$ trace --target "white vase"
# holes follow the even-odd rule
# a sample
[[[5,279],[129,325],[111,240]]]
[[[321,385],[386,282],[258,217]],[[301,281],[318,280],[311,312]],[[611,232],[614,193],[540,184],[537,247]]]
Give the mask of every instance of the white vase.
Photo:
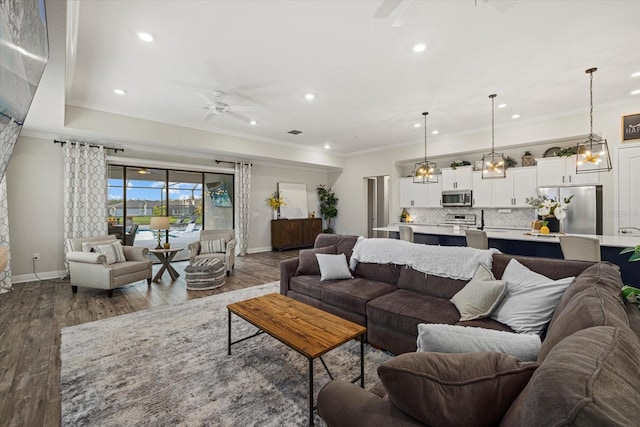
[[[273,219],[276,220],[278,219],[278,210],[276,209],[274,210],[273,211]]]

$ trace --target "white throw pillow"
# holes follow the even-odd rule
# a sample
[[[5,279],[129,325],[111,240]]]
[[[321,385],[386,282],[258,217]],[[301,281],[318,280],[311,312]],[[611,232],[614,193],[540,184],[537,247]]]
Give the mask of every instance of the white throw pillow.
[[[95,252],[105,255],[107,260],[107,264],[117,263],[126,261],[123,248],[120,242],[117,241],[107,245],[99,245],[95,247]]]
[[[116,240],[102,240],[98,241],[82,242],[81,248],[83,252],[95,252],[95,248],[100,245],[108,245],[114,242]]]
[[[484,266],[480,265],[471,281],[464,286],[460,291],[453,296],[450,300],[456,307],[461,314],[460,321],[466,321],[488,317],[491,313],[498,305],[506,293],[506,286],[505,282],[496,280],[491,271]]]
[[[522,361],[536,361],[541,347],[541,341],[539,336],[535,334],[520,334],[483,328],[441,324],[418,324],[418,332],[417,347],[419,352],[461,353],[472,352],[498,352],[512,355]]]
[[[513,258],[507,266],[501,279],[507,283],[507,294],[490,316],[492,319],[507,325],[516,332],[542,334],[550,320],[557,305],[566,289],[573,281],[574,277],[563,278],[555,281],[532,271]]]
[[[222,238],[223,239],[211,240],[204,240],[200,242],[201,248],[200,254],[224,253],[226,252],[226,239]]]
[[[321,281],[332,280],[350,279],[353,278],[348,266],[345,253],[337,255],[327,254],[317,254],[315,255],[318,261],[321,277]]]

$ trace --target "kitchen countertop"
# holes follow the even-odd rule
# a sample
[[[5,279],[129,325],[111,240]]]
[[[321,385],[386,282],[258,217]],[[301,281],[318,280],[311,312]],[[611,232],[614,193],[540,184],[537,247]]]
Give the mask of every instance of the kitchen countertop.
[[[514,240],[528,242],[536,242],[559,243],[558,235],[532,235],[528,229],[520,229],[492,227],[485,226],[485,230],[489,239],[493,239]],[[634,247],[640,244],[640,235],[635,236],[625,235],[600,235],[570,234],[576,236],[596,238],[600,240],[600,245],[604,247],[614,247],[619,248]],[[411,226],[416,234],[451,236],[464,236],[465,227],[461,227],[456,231],[452,226],[409,224],[402,224]],[[399,232],[398,225],[390,225],[392,226],[372,228],[375,231]],[[469,228],[475,229],[474,226]]]

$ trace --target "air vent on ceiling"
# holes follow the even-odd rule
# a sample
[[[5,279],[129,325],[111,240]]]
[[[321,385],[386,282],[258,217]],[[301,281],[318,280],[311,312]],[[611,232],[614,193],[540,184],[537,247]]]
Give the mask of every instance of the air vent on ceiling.
[[[287,132],[288,133],[293,135],[297,135],[302,133],[302,131],[296,130],[294,129]]]

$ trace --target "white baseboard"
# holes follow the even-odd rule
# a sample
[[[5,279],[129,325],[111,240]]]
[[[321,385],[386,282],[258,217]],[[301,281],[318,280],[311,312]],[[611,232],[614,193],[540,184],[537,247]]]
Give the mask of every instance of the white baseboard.
[[[272,251],[272,247],[270,246],[266,247],[252,248],[247,249],[247,253],[249,254],[265,252],[268,252]]]
[[[61,270],[59,271],[54,271],[38,273],[36,278],[36,274],[13,275],[11,276],[12,284],[23,283],[25,282],[38,281],[38,277],[41,280],[49,280],[58,279],[66,277],[66,270]]]

